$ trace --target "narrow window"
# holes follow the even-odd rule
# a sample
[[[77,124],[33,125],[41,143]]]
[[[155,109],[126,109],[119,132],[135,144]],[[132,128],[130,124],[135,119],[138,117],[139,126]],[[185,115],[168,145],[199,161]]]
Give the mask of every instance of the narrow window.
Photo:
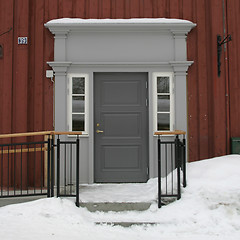
[[[88,132],[88,119],[87,98],[88,90],[87,86],[88,84],[87,79],[87,75],[70,75],[69,78],[69,124],[69,131],[80,131],[86,133]]]
[[[160,73],[155,75],[155,78],[154,78],[156,82],[155,87],[156,85],[156,115],[155,119],[156,129],[158,131],[172,131],[173,129],[173,107],[172,80],[172,75],[170,74],[162,74]]]

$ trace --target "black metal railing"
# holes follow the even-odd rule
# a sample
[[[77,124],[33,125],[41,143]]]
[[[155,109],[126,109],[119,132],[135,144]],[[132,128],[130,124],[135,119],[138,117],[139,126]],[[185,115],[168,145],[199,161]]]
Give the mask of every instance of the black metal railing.
[[[181,199],[181,175],[182,177],[182,186],[186,188],[186,149],[185,132],[181,131],[177,131],[173,132],[168,132],[170,133],[162,132],[157,132],[154,134],[158,136],[158,207],[161,208],[164,198],[167,202],[170,198],[174,198]],[[170,137],[169,136],[161,137],[166,134],[171,135],[175,135]],[[182,139],[180,139],[180,135],[182,135]]]
[[[42,195],[47,195],[49,191],[47,181],[48,181],[44,175],[44,167],[50,163],[46,163],[44,158],[45,152],[50,153],[49,142],[47,141],[32,141],[30,142],[10,143],[4,144],[0,144],[0,150],[1,162],[0,166],[1,186],[0,198],[7,197],[25,196]]]
[[[56,166],[57,172],[57,197],[76,197],[76,206],[79,206],[79,164],[80,146],[79,137],[77,136],[76,140],[72,141],[67,141],[61,140],[59,135],[58,134],[57,141],[57,159],[56,163],[58,165]]]
[[[42,132],[19,134],[10,134],[0,135],[1,144],[0,145],[0,198],[33,196],[40,195],[45,195],[48,197],[54,197],[54,188],[56,187],[57,192],[56,193],[57,197],[63,196],[72,197],[76,197],[76,205],[79,206],[79,163],[80,147],[79,138],[80,132],[56,132],[51,131],[47,132]],[[70,141],[65,139],[67,135],[75,135],[77,136]],[[56,176],[55,173],[55,156],[56,158]],[[61,168],[64,172],[64,174],[60,174]],[[65,177],[63,182],[61,176]],[[73,191],[73,187],[75,184],[75,191]],[[57,135],[57,139],[55,141],[55,135]],[[32,138],[27,142],[27,138]]]

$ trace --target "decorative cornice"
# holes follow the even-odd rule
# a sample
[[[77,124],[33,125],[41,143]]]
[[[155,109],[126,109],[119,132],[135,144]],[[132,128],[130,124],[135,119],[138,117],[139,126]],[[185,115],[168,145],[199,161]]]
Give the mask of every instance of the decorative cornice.
[[[51,67],[52,67],[53,70],[55,74],[55,76],[66,76],[67,74],[67,70],[68,68],[71,64],[71,62],[47,62],[47,64]]]
[[[128,67],[159,67],[170,66],[168,62],[73,62],[72,61],[71,66],[92,67]]]
[[[175,75],[180,75],[185,76],[187,75],[187,71],[190,65],[191,66],[194,62],[192,61],[173,61],[168,63],[173,67],[173,72],[174,70]]]
[[[44,26],[50,30],[54,34],[66,34],[66,35],[70,32],[122,32],[170,32],[176,35],[186,35],[192,28],[197,25],[189,21],[183,20],[179,20],[173,21],[173,19],[168,19],[162,22],[157,19],[142,19],[140,18],[136,20],[132,19],[127,20],[119,19],[108,19],[109,21],[105,19],[99,19],[92,22],[90,18],[85,20],[81,19],[78,22],[77,19],[69,19],[72,21],[64,21],[64,19],[55,20],[47,22]]]

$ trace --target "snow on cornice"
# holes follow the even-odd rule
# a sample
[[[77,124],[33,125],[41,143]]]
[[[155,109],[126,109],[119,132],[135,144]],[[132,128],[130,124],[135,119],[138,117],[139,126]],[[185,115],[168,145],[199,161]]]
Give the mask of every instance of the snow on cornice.
[[[46,26],[51,25],[67,25],[92,24],[193,24],[191,21],[179,19],[161,18],[141,18],[121,19],[90,19],[72,18],[63,18],[59,19],[55,19],[50,21],[45,24]]]

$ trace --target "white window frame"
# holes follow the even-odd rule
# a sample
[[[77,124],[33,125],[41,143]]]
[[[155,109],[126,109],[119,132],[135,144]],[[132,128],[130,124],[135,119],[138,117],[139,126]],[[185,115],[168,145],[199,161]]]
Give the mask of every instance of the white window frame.
[[[72,108],[72,94],[73,96],[72,89],[72,80],[74,77],[85,78],[85,95],[84,93],[85,101],[85,106],[84,104],[85,113],[84,111],[85,116],[84,127],[85,131],[82,131],[83,136],[84,135],[88,135],[89,133],[89,75],[87,74],[82,73],[80,74],[68,74],[68,101],[67,105],[68,113],[67,112],[68,131],[72,132],[72,113],[73,115]]]
[[[153,128],[154,132],[161,131],[161,132],[165,132],[174,131],[175,125],[175,117],[174,96],[174,87],[173,76],[174,76],[172,72],[157,72],[153,73],[153,116]],[[158,110],[157,106],[158,102],[157,84],[157,78],[160,77],[169,77],[169,81],[170,99],[170,130],[158,130],[157,127],[157,118]]]

